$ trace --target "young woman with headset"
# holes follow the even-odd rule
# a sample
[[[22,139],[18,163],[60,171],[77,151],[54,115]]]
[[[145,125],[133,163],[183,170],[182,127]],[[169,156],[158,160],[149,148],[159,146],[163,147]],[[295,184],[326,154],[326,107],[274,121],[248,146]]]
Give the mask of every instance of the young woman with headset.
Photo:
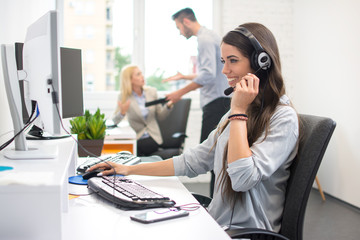
[[[291,106],[289,98],[285,94],[285,88],[281,72],[280,58],[276,41],[272,33],[263,25],[256,23],[246,23],[225,35],[221,44],[221,57],[224,64],[223,73],[227,76],[230,86],[233,91],[230,111],[224,115],[218,126],[202,144],[187,150],[183,154],[161,162],[128,166],[113,164],[113,170],[103,162],[89,169],[105,168],[101,175],[107,175],[117,173],[127,175],[132,174],[165,176],[170,175],[183,175],[194,177],[213,169],[216,177],[214,193],[214,197],[208,209],[210,213],[219,224],[225,227],[251,227],[262,228],[279,232],[284,204],[286,185],[290,173],[289,167],[297,152],[299,133],[299,125],[297,113]]]

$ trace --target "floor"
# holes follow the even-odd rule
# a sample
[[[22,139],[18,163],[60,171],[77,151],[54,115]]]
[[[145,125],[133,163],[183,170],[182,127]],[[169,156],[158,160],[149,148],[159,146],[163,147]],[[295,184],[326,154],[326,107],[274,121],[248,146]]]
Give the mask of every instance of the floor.
[[[326,194],[326,201],[322,201],[321,197],[317,189],[312,189],[309,198],[305,217],[304,228],[304,233],[303,240],[330,240],[337,239],[356,240],[360,239],[360,209],[356,208]],[[200,193],[209,197],[209,183],[184,183],[185,186],[192,192]]]

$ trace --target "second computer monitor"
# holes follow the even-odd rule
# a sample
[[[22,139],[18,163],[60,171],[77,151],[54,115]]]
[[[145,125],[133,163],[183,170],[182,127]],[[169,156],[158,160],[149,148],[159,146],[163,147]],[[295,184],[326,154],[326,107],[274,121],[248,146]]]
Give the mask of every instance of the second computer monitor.
[[[79,49],[67,48],[61,47],[60,50],[61,73],[62,103],[62,118],[69,118],[78,116],[82,116],[84,114],[83,99],[82,71],[81,50]]]

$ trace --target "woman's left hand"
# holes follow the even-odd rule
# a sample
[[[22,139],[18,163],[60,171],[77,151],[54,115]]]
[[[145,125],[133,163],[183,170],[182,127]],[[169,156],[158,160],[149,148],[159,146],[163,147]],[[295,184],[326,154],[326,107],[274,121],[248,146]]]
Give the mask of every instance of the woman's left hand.
[[[246,113],[249,105],[252,103],[258,94],[259,90],[259,79],[255,74],[249,73],[248,74],[241,78],[241,80],[236,84],[231,102],[231,112],[232,114],[241,113]]]

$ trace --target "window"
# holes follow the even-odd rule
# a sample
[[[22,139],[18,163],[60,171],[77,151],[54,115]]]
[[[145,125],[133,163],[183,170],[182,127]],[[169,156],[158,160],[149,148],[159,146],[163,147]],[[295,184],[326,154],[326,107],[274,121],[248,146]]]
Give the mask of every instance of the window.
[[[84,50],[83,55],[84,55],[83,64],[85,63],[86,64],[94,63],[94,51],[89,49],[85,51]]]
[[[74,27],[74,30],[73,35],[75,39],[83,39],[83,27],[80,25],[78,25]]]
[[[88,39],[93,39],[94,37],[94,27],[91,25],[87,26],[86,25],[85,32],[85,38]]]
[[[90,92],[94,90],[94,76],[91,74],[86,74],[85,77],[85,89],[86,91],[90,91]]]
[[[197,54],[197,45],[196,38],[186,39],[180,35],[171,16],[180,9],[187,7],[192,7],[201,25],[212,28],[212,1],[206,0],[180,0],[176,1],[160,0],[104,0],[100,1],[88,0],[62,0],[64,5],[64,45],[82,49],[84,55],[83,68],[83,75],[87,76],[85,91],[103,91],[111,89],[118,90],[119,72],[124,65],[131,63],[139,64],[146,78],[160,82],[159,87],[162,87],[161,80],[179,71],[185,74],[191,73],[194,68],[194,58]]]
[[[86,15],[94,15],[95,11],[94,7],[95,7],[94,1],[88,1],[85,3],[85,7],[84,12]]]
[[[111,9],[112,8],[108,7],[106,9],[106,18],[109,22],[110,21],[112,20],[111,15]]]
[[[157,71],[165,77],[176,74],[178,71],[184,74],[191,74],[193,70],[193,59],[197,54],[197,41],[195,37],[188,39],[180,35],[179,31],[176,27],[175,23],[172,19],[172,15],[178,11],[186,7],[190,7],[193,9],[199,23],[211,29],[212,27],[212,5],[210,1],[185,1],[150,0],[152,1],[145,1],[145,68],[146,76],[152,75]],[[159,5],[162,9],[166,9],[166,11],[159,11]]]
[[[112,37],[112,33],[113,29],[111,27],[107,27],[106,32],[106,45],[108,46],[112,46],[113,41]]]

